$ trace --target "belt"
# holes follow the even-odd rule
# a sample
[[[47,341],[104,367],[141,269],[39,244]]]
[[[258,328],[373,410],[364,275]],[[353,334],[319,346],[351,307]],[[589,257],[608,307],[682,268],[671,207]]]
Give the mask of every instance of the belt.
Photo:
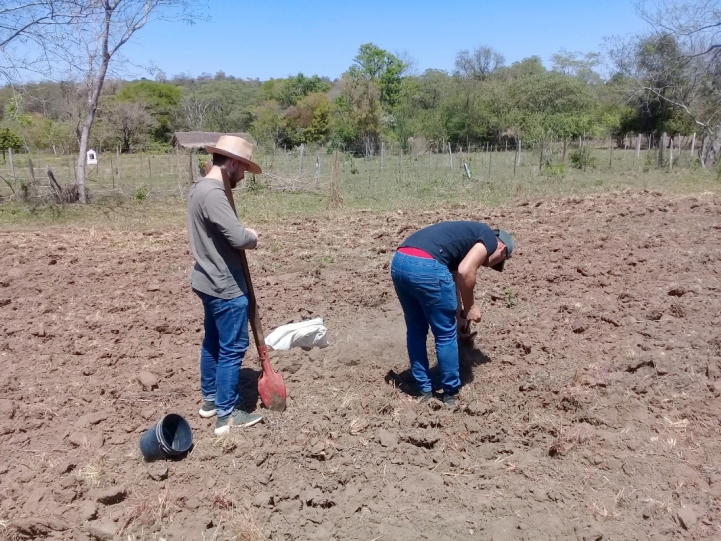
[[[416,257],[430,259],[434,259],[433,256],[422,250],[418,248],[410,247],[400,247],[397,251],[403,254]]]

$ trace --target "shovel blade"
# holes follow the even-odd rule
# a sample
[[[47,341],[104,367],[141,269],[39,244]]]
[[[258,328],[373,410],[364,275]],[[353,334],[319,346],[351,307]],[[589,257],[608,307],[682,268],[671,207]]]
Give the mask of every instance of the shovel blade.
[[[275,411],[284,411],[286,407],[286,387],[283,379],[280,373],[275,372],[272,368],[266,345],[258,348],[262,367],[262,373],[258,381],[258,391],[264,406],[269,409]]]
[[[285,400],[286,396],[285,383],[282,376],[277,372],[274,372],[270,365],[266,370],[266,365],[263,365],[263,372],[258,379],[258,394],[259,394],[264,406],[270,410],[277,411],[285,411]]]
[[[286,407],[286,387],[281,375],[271,369],[267,371],[264,370],[258,381],[258,391],[264,406],[269,409],[275,411],[284,411]]]

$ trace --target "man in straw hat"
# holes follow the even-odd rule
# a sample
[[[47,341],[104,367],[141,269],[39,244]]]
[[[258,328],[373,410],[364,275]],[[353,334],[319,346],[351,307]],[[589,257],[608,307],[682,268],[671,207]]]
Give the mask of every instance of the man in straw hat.
[[[508,232],[475,221],[449,221],[431,225],[414,233],[401,243],[391,263],[391,277],[404,314],[407,330],[407,345],[412,373],[424,402],[433,398],[433,383],[430,376],[426,340],[429,326],[434,336],[444,404],[455,409],[457,394],[461,386],[457,336],[469,337],[469,321],[480,322],[481,312],[474,298],[477,271],[481,266],[503,271],[506,259],[510,258],[514,248],[514,241]]]
[[[190,285],[202,301],[204,309],[204,335],[200,357],[201,387],[204,403],[198,414],[207,419],[217,414],[215,434],[220,435],[229,431],[231,427],[250,426],[261,421],[262,416],[241,410],[235,406],[241,403],[238,386],[241,363],[249,345],[247,288],[239,250],[256,249],[258,238],[256,231],[243,226],[230,205],[224,189],[222,170],[227,173],[232,188],[236,187],[247,171],[257,174],[262,172],[260,167],[252,161],[253,145],[239,136],[222,135],[215,146],[206,146],[206,151],[212,155],[212,167],[206,176],[195,181],[190,189],[188,201],[188,233],[195,264],[190,274]]]

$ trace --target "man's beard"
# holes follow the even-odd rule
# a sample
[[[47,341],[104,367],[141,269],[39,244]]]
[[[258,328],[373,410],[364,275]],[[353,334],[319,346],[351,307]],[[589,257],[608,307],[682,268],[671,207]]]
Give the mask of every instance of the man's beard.
[[[243,173],[241,171],[237,171],[229,175],[229,179],[232,187],[235,188],[240,181],[241,181],[243,177]]]

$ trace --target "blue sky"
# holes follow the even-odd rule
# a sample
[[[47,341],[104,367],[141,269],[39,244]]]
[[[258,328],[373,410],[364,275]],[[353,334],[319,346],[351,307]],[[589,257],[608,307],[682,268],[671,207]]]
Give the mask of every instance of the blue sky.
[[[502,53],[508,64],[533,55],[539,55],[550,68],[550,56],[561,50],[590,52],[602,50],[604,37],[623,36],[644,31],[647,25],[637,17],[629,0],[575,1],[558,0],[546,1],[521,0],[501,1],[418,0],[411,2],[372,0],[350,2],[323,0],[311,2],[270,1],[208,0],[210,21],[191,25],[156,21],[138,33],[136,38],[123,49],[124,57],[140,66],[152,63],[171,77],[176,74],[185,73],[196,76],[204,72],[213,74],[221,70],[234,77],[267,79],[290,76],[299,73],[337,78],[349,67],[361,44],[369,42],[394,53],[405,53],[414,59],[419,72],[429,68],[452,70],[456,52],[487,44]]]

